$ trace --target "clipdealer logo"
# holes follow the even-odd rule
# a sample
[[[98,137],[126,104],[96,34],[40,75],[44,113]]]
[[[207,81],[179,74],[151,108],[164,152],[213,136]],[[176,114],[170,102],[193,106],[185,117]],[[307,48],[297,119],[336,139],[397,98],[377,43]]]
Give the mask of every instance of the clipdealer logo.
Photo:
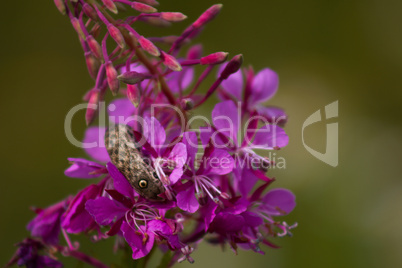
[[[321,109],[315,112],[307,118],[303,124],[302,129],[302,141],[304,146],[308,152],[318,159],[329,165],[333,167],[338,167],[338,151],[339,149],[338,144],[339,140],[338,123],[330,123],[326,124],[326,148],[325,153],[322,153],[313,149],[306,144],[304,138],[304,129],[309,126],[315,123],[319,122],[323,120],[321,114]],[[325,120],[338,117],[338,100],[325,106]]]

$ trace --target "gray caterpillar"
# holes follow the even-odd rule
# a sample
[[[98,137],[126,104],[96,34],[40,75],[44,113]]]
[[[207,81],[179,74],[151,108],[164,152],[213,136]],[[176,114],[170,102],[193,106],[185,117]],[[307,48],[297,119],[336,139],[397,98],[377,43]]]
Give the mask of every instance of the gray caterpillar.
[[[105,132],[105,142],[106,148],[112,162],[125,177],[135,190],[139,194],[143,197],[152,200],[163,200],[159,195],[165,191],[165,189],[153,168],[145,163],[136,146],[133,131],[130,126],[119,124],[111,127]]]

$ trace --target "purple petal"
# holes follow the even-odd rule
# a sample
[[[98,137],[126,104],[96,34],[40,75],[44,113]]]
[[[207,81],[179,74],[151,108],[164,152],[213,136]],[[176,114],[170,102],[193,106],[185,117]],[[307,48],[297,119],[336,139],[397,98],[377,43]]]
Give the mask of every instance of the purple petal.
[[[192,83],[194,75],[194,69],[191,67],[184,67],[182,71],[180,72],[173,72],[166,76],[167,83],[172,92],[176,93],[180,91],[180,89],[183,91],[188,88],[188,86]]]
[[[269,191],[262,199],[263,205],[260,207],[265,210],[267,214],[274,215],[285,215],[291,212],[294,208],[296,204],[295,201],[295,195],[291,191],[281,188],[277,188],[279,189],[274,189]]]
[[[269,123],[277,125],[282,126],[287,122],[288,117],[284,110],[280,108],[272,106],[268,106],[270,107],[257,107],[257,113],[262,116],[266,118]]]
[[[240,215],[235,215],[230,213],[222,212],[217,215],[213,221],[210,226],[210,231],[213,231],[218,233],[223,234],[234,232],[239,232],[244,227],[245,223],[245,222],[244,218]]]
[[[134,198],[134,190],[133,188],[124,175],[110,162],[107,163],[107,168],[110,175],[112,175],[114,188],[123,195],[132,199]]]
[[[140,233],[142,232],[138,232],[126,222],[124,221],[121,227],[122,232],[125,239],[132,249],[133,253],[132,254],[132,258],[134,259],[138,259],[143,257],[147,255],[151,250],[154,244],[154,236],[153,232],[147,232],[148,236],[148,237],[144,245],[143,242],[144,236]]]
[[[186,148],[188,161],[187,161],[190,166],[191,169],[194,170],[194,163],[196,155],[198,151],[198,141],[197,134],[194,132],[185,132],[183,135],[183,143],[185,144]]]
[[[224,209],[224,213],[225,212],[237,215],[242,213],[246,211],[247,211],[248,207],[249,207],[250,203],[246,198],[241,198],[235,202],[232,206]]]
[[[167,223],[161,220],[152,220],[148,222],[147,226],[147,230],[153,232],[157,232],[161,234],[162,235],[172,235],[172,230]]]
[[[240,70],[235,73],[229,76],[229,78],[225,80],[221,83],[221,85],[224,89],[227,92],[234,96],[236,99],[241,100],[242,98],[243,85],[244,85],[243,79],[243,75],[241,70]],[[222,64],[219,69],[218,76],[218,77],[226,66],[226,64]]]
[[[253,141],[250,145],[249,147],[253,149],[267,149],[265,150],[273,149],[277,147],[281,148],[286,146],[287,145],[289,141],[289,137],[288,136],[283,129],[278,126],[274,125],[266,125],[257,130]]]
[[[186,162],[187,158],[187,154],[186,147],[183,143],[179,143],[174,146],[174,147],[170,153],[168,158],[169,160],[173,160],[176,164],[175,168],[174,169],[170,175],[169,178],[172,184],[175,184],[181,177],[183,173],[183,167]]]
[[[136,110],[135,106],[126,98],[121,98],[123,99],[116,99],[111,102],[108,107],[109,120],[114,123],[124,124],[125,125],[134,126],[135,121],[133,116]]]
[[[169,181],[170,179],[171,184],[174,184],[182,177],[183,173],[183,169],[180,167],[176,167],[171,173],[169,176]]]
[[[245,167],[245,168],[242,169],[241,174],[241,179],[238,183],[239,190],[243,196],[248,196],[251,191],[258,180],[258,177],[254,174],[250,168]]]
[[[99,225],[110,225],[115,218],[120,218],[124,216],[127,210],[128,209],[122,206],[118,206],[118,204],[112,200],[106,197],[100,197],[94,200],[88,200],[85,205],[86,209]]]
[[[85,205],[88,200],[94,199],[99,196],[101,189],[98,185],[92,184],[81,191],[77,194],[71,202],[66,212],[63,220],[61,225],[67,232],[72,233],[79,233],[87,230],[93,222],[92,218],[85,208]]]
[[[152,232],[160,236],[168,242],[169,246],[173,249],[177,249],[182,247],[182,246],[177,235],[174,235],[172,229],[167,222],[165,222],[161,220],[153,220],[148,223],[147,227],[149,232]]]
[[[245,224],[251,227],[257,227],[263,224],[264,222],[262,218],[261,218],[255,213],[247,211],[246,211],[241,214],[243,217],[245,221]]]
[[[60,232],[60,228],[61,216],[65,212],[65,208],[68,204],[66,200],[60,202],[50,206],[42,210],[33,220],[28,223],[27,228],[30,231],[32,236],[41,237],[45,243],[52,244],[58,244],[58,237]]]
[[[170,153],[168,157],[169,160],[173,160],[176,164],[176,167],[183,167],[186,162],[187,158],[187,151],[186,146],[185,144],[180,142],[176,144]]]
[[[204,219],[205,231],[205,233],[208,229],[211,223],[214,219],[216,215],[215,212],[218,207],[218,204],[211,200],[209,200],[208,203],[200,208],[200,214],[202,219]]]
[[[147,140],[152,147],[156,149],[157,152],[160,152],[165,142],[166,138],[166,134],[164,129],[160,123],[157,119],[153,117],[149,118],[148,117],[144,119],[144,129],[143,134],[147,139]]]
[[[203,169],[203,174],[207,175],[222,175],[230,173],[233,169],[234,165],[234,161],[230,154],[226,151],[222,149],[215,149],[211,154],[206,161],[206,167],[204,171]]]
[[[240,114],[235,104],[230,100],[216,104],[212,112],[212,117],[213,123],[217,130],[222,133],[227,137],[231,139],[235,142],[237,141],[237,136],[239,128],[239,118]],[[212,137],[213,138],[218,133],[214,133]]]
[[[105,167],[95,162],[84,159],[76,158],[68,158],[68,162],[69,161],[73,163],[64,173],[66,176],[74,178],[95,178],[100,176],[104,174],[101,173],[95,174],[89,174]]]
[[[252,90],[251,94],[249,98],[249,106],[254,106],[255,104],[263,102],[273,97],[278,89],[279,81],[278,75],[272,70],[268,68],[265,68],[258,73],[254,78],[252,84]]]
[[[192,186],[185,190],[184,190],[178,193],[176,197],[178,207],[183,210],[191,213],[195,213],[198,209],[199,205],[198,201],[195,196],[195,190],[193,186]]]
[[[106,162],[110,161],[110,160],[109,156],[105,147],[104,138],[106,128],[102,127],[90,127],[85,131],[85,136],[83,142],[83,147],[87,153],[89,155],[94,159],[100,162]]]

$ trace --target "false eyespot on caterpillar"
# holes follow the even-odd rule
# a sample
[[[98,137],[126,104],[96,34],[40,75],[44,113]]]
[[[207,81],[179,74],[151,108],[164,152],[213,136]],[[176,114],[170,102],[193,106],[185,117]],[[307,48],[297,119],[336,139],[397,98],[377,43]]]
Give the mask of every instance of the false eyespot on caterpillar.
[[[125,177],[138,194],[150,200],[163,200],[159,195],[165,191],[165,189],[153,168],[148,165],[143,159],[139,151],[136,147],[133,131],[128,125],[116,124],[108,129],[105,134],[105,142],[106,148],[112,162]]]

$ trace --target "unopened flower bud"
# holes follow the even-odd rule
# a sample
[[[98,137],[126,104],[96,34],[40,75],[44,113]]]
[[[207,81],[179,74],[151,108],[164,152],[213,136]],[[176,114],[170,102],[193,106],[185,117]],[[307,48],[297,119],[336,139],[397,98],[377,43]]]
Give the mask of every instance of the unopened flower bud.
[[[178,22],[183,20],[187,18],[187,16],[179,12],[161,12],[161,18],[163,18],[165,20],[173,22]]]
[[[202,56],[203,50],[203,48],[201,44],[199,44],[192,46],[188,51],[187,55],[187,59],[193,60],[194,59],[198,59]]]
[[[156,27],[169,27],[171,26],[171,22],[168,21],[163,19],[160,17],[144,17],[141,19],[143,22]]]
[[[92,89],[88,91],[87,91],[83,97],[83,100],[87,102],[88,102],[92,94]]]
[[[150,54],[154,56],[160,56],[160,53],[158,48],[149,40],[142,36],[138,39],[138,40],[142,48]]]
[[[116,77],[124,83],[133,85],[143,81],[145,79],[149,77],[150,76],[145,75],[145,74],[133,71],[129,71]]]
[[[145,13],[152,13],[157,12],[157,9],[149,5],[142,3],[137,2],[133,2],[131,5],[132,8],[140,12]]]
[[[226,79],[232,74],[238,71],[240,68],[243,62],[243,58],[242,54],[241,54],[234,56],[228,63],[222,72],[220,76],[220,78],[224,80]]]
[[[79,21],[76,17],[72,17],[74,18],[71,18],[71,22],[78,35],[84,40],[86,39],[86,37],[80,25]]]
[[[224,52],[218,52],[211,54],[207,56],[201,58],[201,64],[204,65],[208,65],[219,64],[227,60],[228,54],[230,53]]]
[[[87,40],[86,40],[90,49],[94,56],[98,58],[98,59],[102,59],[102,51],[101,47],[98,42],[97,42],[93,36],[89,35],[88,37],[87,35]]]
[[[112,0],[102,0],[102,1],[106,7],[108,9],[112,12],[116,14],[118,13],[117,7],[116,6]]]
[[[100,67],[100,61],[92,54],[93,53],[89,51],[84,54],[85,56],[86,63],[90,76],[94,79],[96,79],[97,74]]]
[[[95,22],[98,18],[96,11],[87,3],[84,3],[83,7],[82,8],[83,11],[85,15],[93,20],[95,20]]]
[[[54,2],[57,8],[62,15],[65,15],[66,13],[65,4],[64,6],[64,1],[62,0],[54,0]]]
[[[109,87],[114,95],[116,95],[119,89],[120,83],[119,85],[119,81],[117,78],[118,74],[111,61],[110,61],[106,63],[106,71],[107,79]]]
[[[158,6],[159,4],[160,3],[155,0],[137,0],[137,2],[139,2],[149,5],[154,6]]]
[[[188,99],[182,99],[181,102],[181,106],[183,110],[188,111],[194,108],[194,103],[192,99],[186,98]]]
[[[121,48],[124,48],[125,44],[124,39],[121,33],[118,29],[118,28],[111,24],[110,23],[107,27],[108,31],[111,36]]]
[[[194,28],[199,28],[203,26],[215,18],[219,13],[223,5],[221,4],[217,4],[212,6],[208,9],[192,24]]]
[[[92,90],[88,104],[85,117],[86,121],[86,124],[89,125],[93,122],[97,115],[98,107],[99,102],[100,94],[99,90]]]
[[[166,66],[170,69],[174,71],[181,71],[182,69],[182,67],[178,61],[172,56],[162,51],[162,56],[164,65]]]
[[[139,101],[138,92],[139,92],[137,87],[134,85],[129,85],[131,84],[127,85],[127,95],[128,99],[132,102],[135,107],[138,107]]]

